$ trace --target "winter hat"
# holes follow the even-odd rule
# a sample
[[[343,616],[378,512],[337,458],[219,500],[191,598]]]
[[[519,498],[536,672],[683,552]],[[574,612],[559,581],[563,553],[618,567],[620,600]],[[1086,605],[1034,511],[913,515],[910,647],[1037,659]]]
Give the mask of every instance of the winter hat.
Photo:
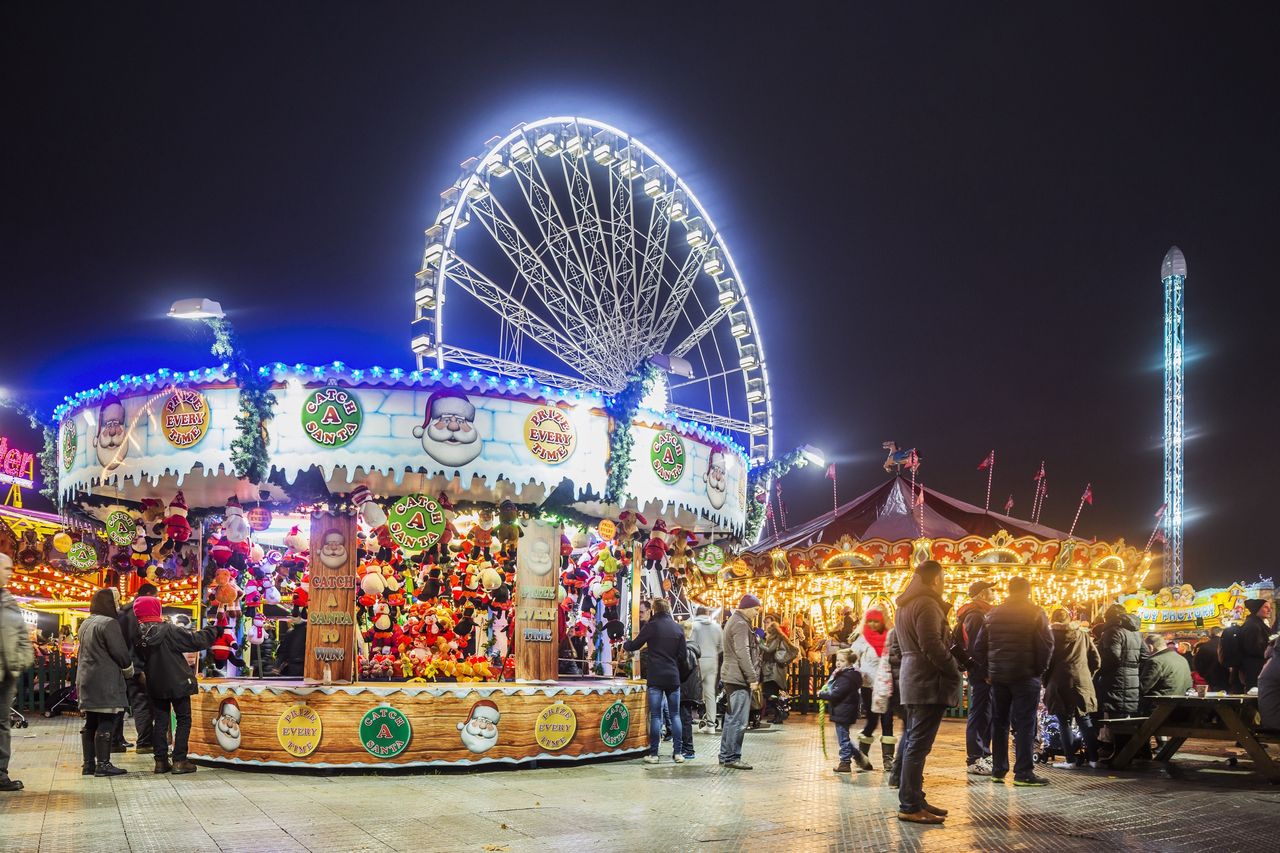
[[[878,607],[872,607],[865,612],[864,616],[864,620],[868,620],[875,619],[881,621],[883,624],[884,618],[884,612]]]
[[[1250,614],[1257,614],[1264,604],[1266,603],[1264,599],[1256,599],[1249,599],[1244,602],[1244,606],[1248,610]]]
[[[414,437],[421,438],[425,433],[432,419],[445,415],[460,417],[468,421],[473,421],[476,413],[475,407],[463,393],[450,389],[443,389],[432,394],[428,399],[425,409],[423,424],[413,428]]]
[[[186,517],[188,511],[188,507],[182,491],[178,491],[174,497],[170,502],[168,506],[169,513],[176,514]]]
[[[761,606],[760,600],[755,596],[751,594],[745,594],[741,599],[738,605],[739,610],[754,608]]]
[[[162,606],[159,598],[148,596],[142,596],[135,599],[133,606],[134,614],[140,623],[153,623],[163,621]]]
[[[372,498],[370,491],[366,485],[360,484],[351,492],[350,497],[352,504],[357,507],[361,506]]]
[[[664,533],[669,532],[667,525],[663,518],[656,519],[652,528],[653,533],[662,532]]]

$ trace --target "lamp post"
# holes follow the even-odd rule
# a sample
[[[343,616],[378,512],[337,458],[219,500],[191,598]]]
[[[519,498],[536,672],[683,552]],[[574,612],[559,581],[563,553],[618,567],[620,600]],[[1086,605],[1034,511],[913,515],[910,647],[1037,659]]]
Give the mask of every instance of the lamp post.
[[[198,297],[178,300],[172,304],[167,316],[179,319],[203,321],[213,332],[215,338],[210,351],[215,357],[226,359],[231,366],[239,393],[239,411],[236,417],[237,435],[230,446],[234,474],[257,485],[265,479],[269,470],[267,421],[273,416],[276,399],[270,390],[270,374],[257,370],[235,341],[233,331],[218,301]]]

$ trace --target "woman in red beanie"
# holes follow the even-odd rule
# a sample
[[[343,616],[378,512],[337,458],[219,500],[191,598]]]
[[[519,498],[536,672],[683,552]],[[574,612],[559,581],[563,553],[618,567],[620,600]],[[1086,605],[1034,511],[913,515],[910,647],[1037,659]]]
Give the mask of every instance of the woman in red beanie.
[[[166,726],[157,725],[153,727],[154,772],[181,774],[195,772],[196,766],[186,758],[191,724],[191,696],[197,692],[197,681],[192,667],[187,664],[184,653],[204,651],[210,647],[222,630],[213,624],[199,632],[191,632],[164,619],[159,598],[143,596],[136,599],[133,606],[140,628],[137,652],[144,665],[146,688],[151,701],[153,720],[167,720],[172,710],[176,722],[171,765],[169,758]]]

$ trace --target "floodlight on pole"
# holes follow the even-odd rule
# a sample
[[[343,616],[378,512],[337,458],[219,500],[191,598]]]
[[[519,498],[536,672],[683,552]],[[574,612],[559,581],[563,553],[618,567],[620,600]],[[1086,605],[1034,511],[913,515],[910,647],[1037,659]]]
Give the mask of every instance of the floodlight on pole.
[[[205,298],[187,298],[174,301],[167,316],[178,319],[200,320],[221,319],[226,316],[219,302]]]
[[[820,449],[806,443],[799,448],[799,453],[806,463],[820,467],[824,467],[826,462],[825,454]]]

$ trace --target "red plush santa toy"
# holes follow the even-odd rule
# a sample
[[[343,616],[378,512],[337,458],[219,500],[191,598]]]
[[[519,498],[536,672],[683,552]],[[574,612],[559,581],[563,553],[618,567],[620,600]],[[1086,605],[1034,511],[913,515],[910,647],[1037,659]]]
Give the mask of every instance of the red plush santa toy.
[[[192,529],[187,519],[188,509],[183,493],[179,491],[170,502],[168,506],[168,513],[164,520],[166,538],[175,543],[182,543],[188,540]]]
[[[667,525],[663,519],[657,518],[655,522],[649,539],[642,550],[645,561],[645,569],[658,571],[666,557],[669,548],[668,531]]]
[[[359,513],[361,518],[376,537],[380,549],[392,549],[394,542],[389,532],[387,515],[384,509],[374,500],[370,491],[364,484],[358,486],[351,492],[351,501]]]
[[[223,529],[225,537],[231,545],[233,551],[247,557],[250,551],[249,539],[251,530],[242,508],[237,498],[233,496],[226,502],[226,514]]]

